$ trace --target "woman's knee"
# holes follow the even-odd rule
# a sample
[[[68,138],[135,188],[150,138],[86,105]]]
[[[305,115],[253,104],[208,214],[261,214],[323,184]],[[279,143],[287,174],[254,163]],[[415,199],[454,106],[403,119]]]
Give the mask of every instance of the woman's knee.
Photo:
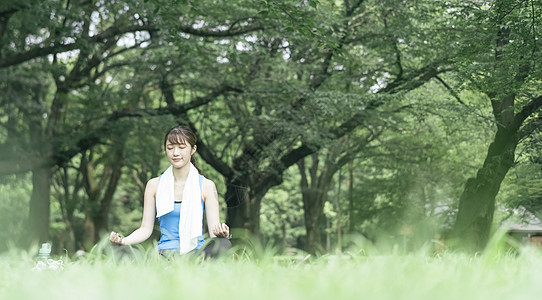
[[[232,247],[231,241],[229,239],[225,238],[216,238],[216,237],[211,239],[207,245],[205,246],[204,251],[206,257],[217,257],[228,250]]]

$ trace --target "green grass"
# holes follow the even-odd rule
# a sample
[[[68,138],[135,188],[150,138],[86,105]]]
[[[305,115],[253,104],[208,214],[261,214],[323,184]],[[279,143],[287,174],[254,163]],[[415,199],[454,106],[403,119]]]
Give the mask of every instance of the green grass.
[[[542,253],[533,248],[522,248],[519,254],[502,254],[488,253],[477,256],[449,253],[438,255],[415,254],[405,255],[331,255],[313,259],[301,256],[288,258],[263,255],[256,259],[247,255],[223,260],[181,259],[167,261],[151,252],[139,255],[134,259],[116,261],[112,258],[92,255],[85,259],[65,262],[64,271],[31,271],[35,260],[27,253],[4,253],[0,258],[0,299],[231,299],[463,299],[538,299],[542,293],[540,281],[542,270]]]

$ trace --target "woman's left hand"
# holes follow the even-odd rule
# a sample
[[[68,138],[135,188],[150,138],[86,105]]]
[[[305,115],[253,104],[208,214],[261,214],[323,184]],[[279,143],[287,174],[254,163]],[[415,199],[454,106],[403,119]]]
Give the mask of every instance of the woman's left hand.
[[[220,223],[216,225],[215,226],[213,229],[213,233],[216,237],[220,237],[229,238],[230,233],[229,232],[229,228],[225,223],[221,224]]]

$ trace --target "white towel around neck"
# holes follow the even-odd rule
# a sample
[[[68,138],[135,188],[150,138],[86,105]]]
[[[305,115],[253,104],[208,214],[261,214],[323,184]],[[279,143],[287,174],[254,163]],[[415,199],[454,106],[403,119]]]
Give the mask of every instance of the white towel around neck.
[[[203,208],[201,202],[201,192],[199,182],[199,173],[192,163],[190,163],[190,170],[184,186],[182,203],[180,213],[179,227],[180,249],[181,254],[186,253],[196,248],[198,241],[198,237],[202,235],[203,219]],[[156,194],[156,204],[157,218],[174,210],[174,178],[172,166],[170,166],[160,177]]]

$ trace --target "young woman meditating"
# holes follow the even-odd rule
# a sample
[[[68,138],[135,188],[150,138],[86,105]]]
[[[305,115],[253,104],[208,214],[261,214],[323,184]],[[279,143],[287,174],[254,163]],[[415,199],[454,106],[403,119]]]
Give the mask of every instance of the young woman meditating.
[[[159,219],[161,236],[157,246],[159,253],[168,257],[175,253],[183,254],[201,249],[205,242],[202,235],[203,223],[203,216],[205,212],[209,233],[211,240],[202,251],[208,256],[216,256],[221,252],[231,247],[229,228],[226,224],[221,224],[219,220],[219,208],[217,191],[214,182],[201,176],[193,155],[196,151],[196,137],[193,131],[185,126],[178,126],[169,130],[165,137],[164,142],[165,153],[171,165],[165,172],[158,177],[150,179],[147,184],[144,195],[144,206],[141,226],[131,234],[124,238],[114,231],[110,233],[110,242],[122,245],[131,245],[143,242],[150,237],[153,230],[155,217]]]

